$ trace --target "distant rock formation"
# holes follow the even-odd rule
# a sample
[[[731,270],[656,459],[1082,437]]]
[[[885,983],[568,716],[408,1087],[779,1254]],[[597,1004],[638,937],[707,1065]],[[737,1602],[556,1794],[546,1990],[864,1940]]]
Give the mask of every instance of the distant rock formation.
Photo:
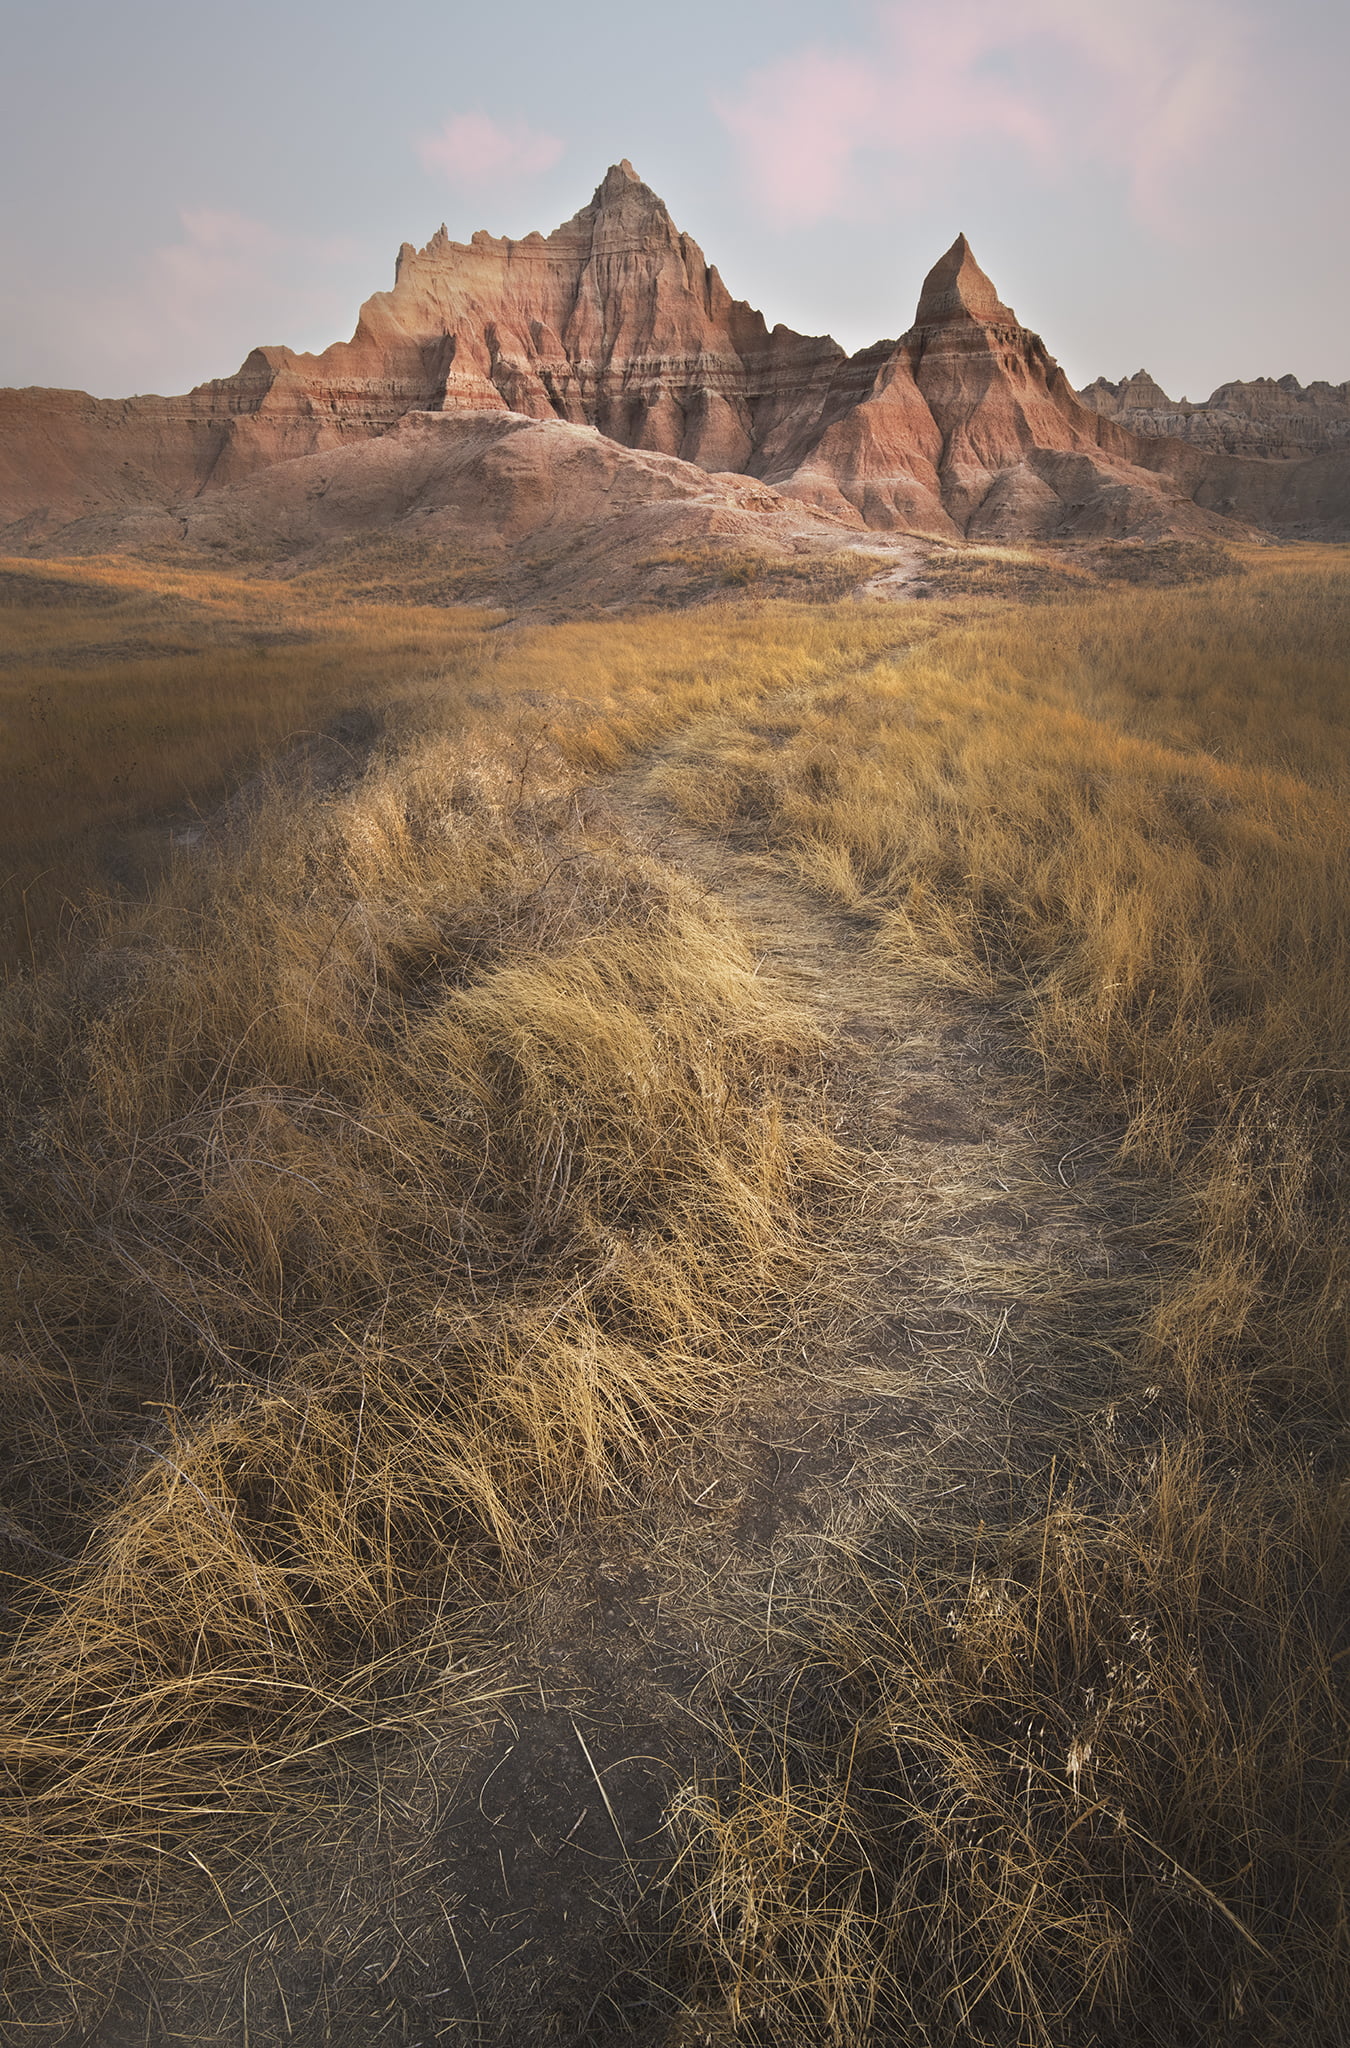
[[[201,526],[193,502],[283,464],[388,435],[408,414],[503,415],[591,428],[627,449],[759,480],[782,496],[854,527],[990,539],[1149,536],[1247,526],[1343,531],[1350,523],[1350,447],[1331,429],[1305,442],[1292,425],[1258,448],[1224,439],[1214,407],[1224,394],[1279,393],[1279,400],[1224,399],[1255,430],[1275,419],[1332,418],[1336,407],[1288,385],[1225,386],[1206,409],[1174,407],[1150,380],[1095,387],[1082,404],[1042,342],[1004,305],[962,235],[928,275],[908,334],[848,356],[830,337],[802,337],[732,298],[715,270],[626,161],[610,169],[588,205],[551,234],[451,242],[443,229],[422,249],[403,246],[392,289],[365,302],[353,338],[312,356],[276,346],[254,350],[237,373],[180,397],[98,401],[76,392],[0,392],[0,532],[9,544],[80,544],[82,534],[146,531],[146,515],[169,513],[188,537]],[[1216,432],[1207,437],[1188,424],[1203,411]],[[1184,423],[1159,433],[1150,422],[1161,416]]]
[[[1101,377],[1079,394],[1084,403],[1101,414],[1143,434],[1171,436],[1231,454],[1293,460],[1350,449],[1350,381],[1336,386],[1320,379],[1305,387],[1292,375],[1223,384],[1204,403],[1170,399],[1146,370],[1113,384]]]
[[[769,465],[762,472],[782,490],[874,527],[900,526],[985,539],[1147,535],[1212,528],[1214,518],[1150,464],[1139,468],[1134,440],[1082,406],[1039,336],[1022,327],[980,268],[962,235],[924,280],[914,325],[898,342],[878,344],[838,367],[823,426],[786,476]]]
[[[236,428],[229,460],[251,462],[251,439],[293,429],[378,432],[408,411],[503,411],[594,426],[623,445],[678,457],[708,470],[744,470],[754,451],[782,420],[811,413],[842,350],[827,337],[806,339],[781,326],[770,333],[761,315],[732,298],[695,243],[677,230],[666,208],[625,161],[609,171],[588,205],[547,237],[534,233],[518,241],[477,233],[467,245],[449,240],[443,227],[422,250],[402,246],[393,289],[365,302],[353,338],[312,357],[280,349],[255,351],[237,378],[204,388],[231,406],[242,379],[247,381],[248,435]]]

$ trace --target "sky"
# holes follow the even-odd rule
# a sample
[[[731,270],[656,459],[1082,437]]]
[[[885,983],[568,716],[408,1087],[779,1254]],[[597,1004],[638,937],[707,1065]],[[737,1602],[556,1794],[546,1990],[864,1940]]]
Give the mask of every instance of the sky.
[[[398,245],[425,242],[443,220],[453,237],[550,229],[585,203],[609,164],[628,156],[730,286],[775,321],[859,347],[909,326],[924,273],[962,230],[1005,301],[1040,334],[1077,385],[1147,367],[1173,396],[1201,398],[1230,377],[1349,378],[1350,10],[1339,0],[840,0],[691,0],[660,8],[595,0],[491,8],[458,0],[240,0],[0,0],[0,384],[68,385],[104,396],[179,391],[232,369],[260,342],[316,349],[351,334],[361,300],[390,284]]]

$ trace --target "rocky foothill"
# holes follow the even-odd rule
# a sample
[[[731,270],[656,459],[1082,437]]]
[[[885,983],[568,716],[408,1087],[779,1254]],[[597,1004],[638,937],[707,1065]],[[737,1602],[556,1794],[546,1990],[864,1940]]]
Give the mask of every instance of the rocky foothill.
[[[0,544],[12,549],[183,545],[250,547],[286,556],[369,530],[472,533],[480,547],[509,547],[525,533],[582,534],[595,546],[610,529],[686,546],[717,535],[788,546],[794,533],[907,532],[950,539],[1070,541],[1267,531],[1332,535],[1350,530],[1350,388],[1268,381],[1223,387],[1204,407],[1174,404],[1144,375],[1076,395],[1044,344],[999,298],[962,235],[927,276],[909,332],[849,356],[832,338],[800,336],[732,298],[716,270],[626,161],[611,169],[586,207],[551,234],[451,242],[443,228],[423,249],[403,246],[392,289],[365,302],[353,338],[312,356],[277,347],[255,349],[238,372],[175,398],[94,399],[82,393],[39,389],[0,392]]]
[[[1350,381],[1334,386],[1321,379],[1305,387],[1293,376],[1237,381],[1220,386],[1207,401],[1171,400],[1145,369],[1114,383],[1102,377],[1079,393],[1084,403],[1101,414],[1139,433],[1170,436],[1228,453],[1290,461],[1350,449]]]

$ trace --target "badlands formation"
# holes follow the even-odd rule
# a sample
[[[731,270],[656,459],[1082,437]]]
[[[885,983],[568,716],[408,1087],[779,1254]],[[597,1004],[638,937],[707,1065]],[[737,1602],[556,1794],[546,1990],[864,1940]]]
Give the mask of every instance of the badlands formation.
[[[846,544],[861,531],[1054,542],[1267,531],[1330,536],[1350,529],[1350,441],[1340,427],[1345,387],[1225,386],[1207,408],[1176,409],[1150,382],[1095,386],[1082,403],[1038,336],[1017,322],[960,237],[925,280],[912,328],[849,357],[831,338],[800,336],[737,301],[627,161],[610,170],[588,206],[551,234],[404,245],[392,289],[365,302],[353,339],[311,356],[279,347],[256,348],[237,373],[177,397],[108,401],[58,390],[0,391],[0,544],[12,551],[209,545],[290,560],[372,533],[489,551],[576,545],[594,551],[753,545],[780,552]]]
[[[1145,369],[1114,384],[1101,377],[1080,394],[1084,403],[1106,416],[1141,433],[1169,435],[1230,453],[1294,460],[1316,454],[1350,449],[1350,380],[1337,386],[1319,380],[1304,388],[1293,375],[1224,384],[1204,403],[1170,399]]]

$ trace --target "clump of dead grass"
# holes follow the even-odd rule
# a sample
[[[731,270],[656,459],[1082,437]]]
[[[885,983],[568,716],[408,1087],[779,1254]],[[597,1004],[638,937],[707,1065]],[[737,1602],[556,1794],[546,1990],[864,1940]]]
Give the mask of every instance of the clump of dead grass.
[[[1340,1714],[1334,1647],[1346,1610],[1344,1501],[1333,1511],[1307,1473],[1213,1474],[1180,1441],[1149,1457],[1122,1500],[1090,1496],[1106,1474],[1078,1469],[1061,1491],[1024,1506],[1010,1527],[928,1537],[885,1559],[862,1557],[836,1602],[777,1639],[774,1666],[725,1702],[723,1774],[688,1788],[674,1810],[682,1916],[676,1945],[744,2039],[1008,2044],[1334,2040],[1348,1987],[1334,1868],[1340,1853],[1336,1764],[1323,1739]]]
[[[51,1963],[158,1888],[165,1850],[219,1826],[233,1853],[296,1759],[380,1718],[382,1693],[419,1657],[454,1654],[456,1606],[473,1577],[521,1573],[547,1529],[625,1491],[650,1455],[775,1335],[778,1292],[798,1256],[797,1198],[829,1151],[785,1104],[785,1086],[813,1049],[810,1029],[764,991],[736,934],[664,870],[586,829],[551,788],[549,762],[521,765],[439,742],[373,773],[343,799],[262,814],[246,838],[178,874],[145,911],[108,920],[99,944],[10,992],[3,1020],[5,1227],[14,1283],[3,1298],[6,1402],[21,1421],[5,1448],[21,1475],[10,1536],[9,1608],[19,1628],[6,1664],[0,1731],[0,1910],[19,1952]]]

